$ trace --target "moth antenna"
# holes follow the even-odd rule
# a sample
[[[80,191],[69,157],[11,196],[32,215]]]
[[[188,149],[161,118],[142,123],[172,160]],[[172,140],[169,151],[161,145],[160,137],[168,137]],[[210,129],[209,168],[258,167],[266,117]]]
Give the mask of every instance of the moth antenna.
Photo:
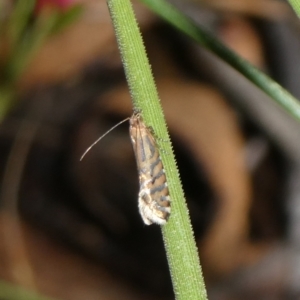
[[[95,141],[92,145],[88,147],[81,157],[80,160],[81,162],[85,156],[91,149],[92,148],[103,138],[109,133],[117,127],[123,123],[130,119],[130,117],[127,118],[121,121],[115,125],[107,131]]]

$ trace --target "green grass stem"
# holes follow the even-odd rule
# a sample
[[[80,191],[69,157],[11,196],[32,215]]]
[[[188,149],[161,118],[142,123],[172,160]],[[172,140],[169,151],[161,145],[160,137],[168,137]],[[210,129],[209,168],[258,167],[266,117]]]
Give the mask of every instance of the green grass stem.
[[[166,225],[162,226],[162,232],[176,299],[181,300],[202,300],[207,299],[205,287],[199,260],[198,251],[195,242],[188,212],[182,189],[178,171],[174,157],[162,109],[142,39],[134,14],[131,4],[129,0],[108,0],[108,4],[114,27],[132,99],[134,108],[140,110],[147,126],[151,126],[157,138],[157,142],[161,150],[161,157],[166,173],[171,199],[171,216]]]

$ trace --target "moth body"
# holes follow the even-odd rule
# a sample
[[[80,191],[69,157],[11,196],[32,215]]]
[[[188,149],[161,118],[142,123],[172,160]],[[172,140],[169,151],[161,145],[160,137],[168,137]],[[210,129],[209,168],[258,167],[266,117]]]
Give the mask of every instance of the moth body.
[[[136,159],[139,176],[140,190],[138,196],[138,205],[141,216],[145,224],[149,225],[153,223],[164,225],[167,221],[171,212],[169,192],[168,186],[166,180],[165,171],[159,154],[159,150],[154,137],[151,131],[144,123],[140,114],[135,112],[130,119],[130,135]]]

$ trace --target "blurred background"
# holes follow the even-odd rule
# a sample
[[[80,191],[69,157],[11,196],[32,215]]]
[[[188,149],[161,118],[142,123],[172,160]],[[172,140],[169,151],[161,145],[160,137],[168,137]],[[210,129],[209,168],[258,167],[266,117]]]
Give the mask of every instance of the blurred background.
[[[138,175],[126,123],[111,132],[79,162],[79,158],[90,144],[119,121],[133,114],[130,98],[105,0],[38,0],[24,1],[0,0],[0,118],[1,201],[0,222],[0,279],[33,291],[40,295],[64,300],[174,299],[159,226],[144,226],[137,209]],[[300,125],[279,108],[263,93],[220,60],[161,20],[138,1],[133,1],[134,7],[143,35],[172,139],[204,272],[209,299],[300,299]],[[300,24],[286,2],[277,0],[184,1],[174,0],[174,4],[197,23],[213,32],[222,42],[287,88],[290,92],[300,99]]]

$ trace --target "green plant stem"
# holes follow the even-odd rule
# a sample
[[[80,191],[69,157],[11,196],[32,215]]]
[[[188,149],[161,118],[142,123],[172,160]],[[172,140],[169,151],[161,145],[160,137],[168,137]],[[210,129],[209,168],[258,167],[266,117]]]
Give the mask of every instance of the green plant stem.
[[[289,2],[292,7],[296,13],[299,18],[300,16],[300,1],[298,0],[289,0]]]
[[[8,30],[8,34],[11,45],[11,50],[2,71],[2,81],[0,87],[0,123],[6,114],[15,104],[16,92],[16,84],[22,74],[38,51],[45,42],[49,36],[57,33],[74,22],[82,13],[82,6],[78,5],[74,5],[65,12],[54,11],[50,14],[43,15],[42,13],[37,16],[34,24],[29,24],[29,21],[32,16],[36,0],[25,1],[19,0],[16,3],[16,7],[9,22]]]
[[[15,94],[13,88],[7,85],[0,85],[0,122],[3,120],[12,106],[14,102],[14,98]]]
[[[163,0],[139,0],[144,3],[152,10],[175,27],[180,30],[200,44],[217,55],[219,57],[225,61],[235,69],[256,85],[267,94],[292,116],[300,122],[300,106],[299,101],[277,83],[256,68],[248,62],[236,54],[224,45],[208,32],[195,23],[172,5]],[[294,2],[300,2],[295,0],[294,0]]]
[[[8,35],[10,38],[11,48],[13,49],[17,47],[18,47],[18,40],[19,42],[21,36],[24,35],[24,30],[26,27],[32,15],[36,2],[35,0],[29,0],[25,1],[21,0],[16,0],[18,1],[15,1],[13,10],[11,15],[9,19],[8,28]]]
[[[29,30],[20,39],[19,37],[18,46],[14,47],[7,61],[5,68],[6,75],[6,79],[10,84],[16,82],[34,56],[49,36],[58,19],[58,14],[54,12],[46,18],[39,17],[39,24],[35,26]]]
[[[171,215],[166,225],[162,226],[162,232],[170,269],[176,299],[189,300],[207,299],[204,283],[199,260],[198,251],[194,239],[188,212],[184,196],[167,129],[159,99],[139,29],[129,0],[107,0],[124,66],[127,79],[133,103],[135,109],[141,110],[146,125],[152,127],[160,149],[162,161],[165,169],[171,198]]]
[[[27,66],[37,51],[45,41],[51,29],[55,23],[55,18],[50,17],[45,22],[44,26],[39,26],[42,28],[35,28],[27,38],[23,38],[19,45],[15,47],[7,60],[6,64],[4,67],[4,79],[0,86],[0,123],[6,115],[9,110],[16,104],[16,83],[20,76]]]
[[[49,298],[32,292],[25,289],[21,288],[20,287],[4,281],[0,281],[0,299],[11,300],[54,300]]]

